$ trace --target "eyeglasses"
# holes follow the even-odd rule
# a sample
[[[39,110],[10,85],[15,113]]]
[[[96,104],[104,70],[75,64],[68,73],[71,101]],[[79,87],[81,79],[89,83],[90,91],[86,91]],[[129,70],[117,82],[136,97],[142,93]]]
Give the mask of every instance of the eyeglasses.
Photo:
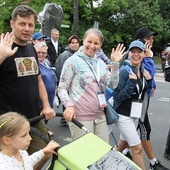
[[[46,55],[46,52],[37,52],[38,55],[43,54],[41,55]]]

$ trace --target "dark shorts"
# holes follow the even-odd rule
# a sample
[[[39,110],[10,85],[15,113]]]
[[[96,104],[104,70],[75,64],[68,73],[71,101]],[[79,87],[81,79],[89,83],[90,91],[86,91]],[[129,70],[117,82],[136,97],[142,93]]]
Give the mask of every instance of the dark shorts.
[[[31,139],[32,137],[31,143],[27,151],[28,151],[29,154],[31,154],[35,152],[40,150],[41,149],[42,149],[48,145],[39,137],[35,134],[31,132],[30,133]],[[44,135],[48,138],[49,138],[48,134],[48,130],[47,127],[43,121],[39,121],[34,127],[35,128],[38,130]]]
[[[146,140],[144,141],[150,140],[150,138],[151,128],[148,116],[148,114],[147,112],[145,118],[144,122],[140,122],[139,120],[139,123],[138,128],[140,132],[140,139],[142,140]]]
[[[144,122],[139,121],[139,124],[137,129],[140,131],[140,139],[146,141],[150,140],[151,127],[150,124],[148,114],[149,100],[148,98],[148,104],[146,113],[145,117]]]

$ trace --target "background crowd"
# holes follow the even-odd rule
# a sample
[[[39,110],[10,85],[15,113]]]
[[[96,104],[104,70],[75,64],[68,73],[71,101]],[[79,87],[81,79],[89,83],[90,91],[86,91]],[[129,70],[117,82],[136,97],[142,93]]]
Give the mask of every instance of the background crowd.
[[[102,49],[104,38],[103,34],[99,29],[91,28],[86,31],[81,42],[77,35],[69,35],[66,48],[63,46],[59,39],[60,33],[58,29],[52,28],[50,36],[43,35],[43,32],[34,32],[37,15],[33,9],[25,5],[21,5],[14,9],[10,23],[12,33],[1,34],[0,49],[0,114],[2,115],[8,112],[12,111],[17,113],[8,114],[7,118],[2,117],[0,124],[0,132],[6,126],[12,122],[17,116],[24,115],[24,123],[26,124],[27,140],[27,147],[20,147],[11,145],[12,151],[9,152],[6,146],[8,138],[3,138],[9,135],[0,133],[1,143],[0,141],[1,151],[0,156],[6,155],[16,157],[18,166],[22,161],[22,166],[27,166],[23,161],[24,157],[20,150],[23,149],[28,151],[28,154],[32,154],[37,151],[41,150],[43,152],[38,161],[33,163],[34,169],[41,169],[54,151],[55,147],[60,147],[57,143],[48,146],[33,133],[28,134],[29,130],[29,124],[27,120],[40,114],[45,114],[45,120],[30,124],[39,130],[48,137],[54,135],[47,127],[47,121],[55,116],[55,112],[53,108],[55,96],[62,103],[64,112],[60,123],[70,127],[71,136],[73,141],[82,136],[85,132],[76,127],[71,121],[73,117],[79,121],[93,133],[107,142],[109,142],[109,133],[106,119],[104,111],[106,104],[105,90],[106,86],[114,90],[114,103],[113,107],[119,115],[116,125],[120,132],[120,137],[117,149],[126,155],[129,154],[131,158],[140,168],[145,169],[145,163],[143,158],[142,149],[144,149],[150,161],[150,169],[155,170],[162,169],[167,170],[155,156],[150,139],[151,128],[148,116],[149,101],[151,96],[153,96],[156,86],[154,79],[155,70],[152,49],[154,37],[159,34],[146,27],[138,29],[129,47],[125,52],[124,44],[118,44],[116,48],[113,48],[109,58]],[[139,112],[141,103],[145,104],[145,109],[141,111],[141,115],[131,115],[133,103],[138,106],[132,112]],[[169,136],[167,140],[167,145],[164,156],[169,160]],[[14,135],[24,132],[16,131]],[[140,137],[138,134],[138,129],[140,132]],[[43,148],[46,148],[44,152]]]

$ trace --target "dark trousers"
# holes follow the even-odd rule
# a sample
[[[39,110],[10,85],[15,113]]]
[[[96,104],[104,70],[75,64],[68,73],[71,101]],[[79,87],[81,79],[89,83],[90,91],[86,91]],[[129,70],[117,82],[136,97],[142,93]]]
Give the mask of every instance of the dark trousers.
[[[166,146],[165,153],[169,155],[170,155],[170,127],[169,129],[169,133],[168,134]]]

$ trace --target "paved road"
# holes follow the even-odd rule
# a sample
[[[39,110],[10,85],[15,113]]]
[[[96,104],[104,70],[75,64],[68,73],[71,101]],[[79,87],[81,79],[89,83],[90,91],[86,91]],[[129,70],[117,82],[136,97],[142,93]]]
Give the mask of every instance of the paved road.
[[[149,111],[149,115],[152,128],[151,139],[155,155],[163,164],[170,168],[170,161],[166,159],[163,155],[165,147],[166,139],[169,127],[170,121],[169,122],[170,114],[170,83],[164,82],[163,75],[160,65],[156,65],[157,71],[155,77],[157,84],[157,90],[154,96],[151,100]],[[61,125],[59,122],[60,118],[56,117],[48,122],[48,128],[54,132],[54,136],[51,138],[59,142],[61,146],[61,147],[71,142],[70,133],[69,128]],[[117,129],[114,124],[113,129],[113,131],[117,141],[119,137],[119,133]],[[145,154],[144,153],[145,161],[147,169],[149,169],[149,161]],[[58,108],[54,107],[57,113],[62,112],[62,108],[61,106]],[[112,136],[110,136],[110,144],[113,145],[115,144],[113,140]],[[168,93],[167,92],[167,88],[168,90],[169,88]]]

